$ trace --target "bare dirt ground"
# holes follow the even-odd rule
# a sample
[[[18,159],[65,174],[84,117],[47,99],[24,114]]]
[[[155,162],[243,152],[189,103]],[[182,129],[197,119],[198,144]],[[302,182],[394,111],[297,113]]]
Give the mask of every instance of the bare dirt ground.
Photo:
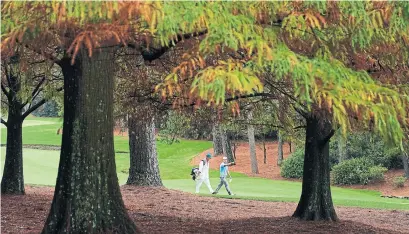
[[[267,160],[265,165],[264,162],[264,156],[262,146],[262,144],[257,144],[256,151],[258,162],[259,174],[255,175],[251,173],[251,168],[249,150],[249,144],[244,142],[239,144],[236,153],[236,161],[237,165],[230,167],[229,170],[231,171],[243,173],[249,176],[254,176],[273,179],[276,180],[289,180],[280,176],[280,168],[277,164],[278,150],[278,146],[277,142],[270,142],[266,143],[267,153]],[[348,188],[354,188],[374,190],[379,191],[386,196],[409,196],[409,180],[406,181],[403,188],[394,188],[393,181],[396,176],[402,176],[404,173],[403,169],[400,170],[391,170],[385,173],[385,180],[374,184],[363,185],[341,186]],[[217,170],[222,160],[222,155],[214,157],[210,163],[210,167]],[[200,161],[204,158],[207,152],[213,153],[213,149],[211,149],[203,152],[192,160],[192,165],[198,165]],[[290,149],[288,144],[284,144],[283,150],[284,154],[284,158],[286,158],[291,154]]]
[[[236,200],[208,197],[202,197],[191,194],[163,188],[154,188],[122,186],[122,194],[128,212],[142,233],[409,233],[409,212],[338,207],[336,209],[340,222],[306,222],[290,217],[296,207],[295,203]],[[26,196],[1,196],[1,202],[2,218],[1,223],[2,233],[39,233],[43,226],[50,207],[54,189],[49,187],[26,187]]]

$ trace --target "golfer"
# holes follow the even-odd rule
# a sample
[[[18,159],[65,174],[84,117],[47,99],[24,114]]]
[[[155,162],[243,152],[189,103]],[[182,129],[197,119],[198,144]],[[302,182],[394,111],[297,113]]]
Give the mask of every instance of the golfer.
[[[208,188],[211,194],[212,192],[213,194],[213,190],[210,184],[209,177],[210,160],[212,157],[210,153],[208,153],[205,160],[201,160],[199,166],[198,175],[196,181],[196,193],[199,193],[202,183],[204,182]]]
[[[229,195],[233,195],[229,187],[229,185],[226,179],[227,175],[230,177],[230,181],[232,179],[227,166],[234,165],[236,164],[234,162],[230,163],[227,162],[227,157],[223,157],[223,161],[220,165],[220,182],[215,192],[211,193],[213,194],[217,194],[220,188],[224,185]]]

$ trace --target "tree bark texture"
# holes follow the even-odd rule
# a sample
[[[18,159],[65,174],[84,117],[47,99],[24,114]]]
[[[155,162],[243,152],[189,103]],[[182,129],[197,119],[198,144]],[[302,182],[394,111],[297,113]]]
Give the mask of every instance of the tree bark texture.
[[[306,131],[305,154],[303,173],[302,194],[296,210],[293,216],[305,220],[327,220],[334,221],[338,220],[337,216],[334,209],[331,193],[330,184],[329,147],[329,138],[333,135],[334,131],[330,122],[321,118],[310,114],[306,119],[307,124]]]
[[[130,163],[129,176],[126,184],[142,186],[163,186],[160,175],[159,168],[157,151],[156,146],[154,117],[150,113],[149,116],[137,116],[130,114],[128,120],[129,147],[130,151]]]
[[[222,145],[224,157],[227,157],[229,161],[230,162],[234,161],[234,158],[232,150],[230,135],[227,131],[220,126],[220,129],[222,141]]]
[[[251,166],[252,172],[253,174],[257,174],[259,173],[258,168],[257,158],[256,154],[256,150],[254,130],[254,126],[250,124],[249,126],[248,124],[248,136],[250,152]],[[248,116],[248,121],[251,122],[253,118],[253,116],[252,111],[249,111]]]
[[[402,152],[402,160],[404,168],[405,176],[405,177],[409,179],[409,158],[408,154],[404,152],[403,154]]]
[[[346,146],[346,140],[342,135],[340,132],[337,136],[338,150],[338,161],[341,162],[346,160],[347,159]]]
[[[54,196],[49,214],[44,227],[42,233],[138,233],[137,228],[126,212],[121,195],[116,171],[113,136],[113,103],[114,73],[114,48],[109,48],[95,49],[91,59],[85,50],[81,49],[77,57],[74,65],[70,65],[70,58],[64,58],[61,63],[64,79],[64,116],[62,142],[60,160]]]
[[[22,138],[22,127],[23,119],[20,108],[21,104],[16,100],[15,96],[13,101],[9,102],[9,106],[7,126],[7,134],[6,155],[1,184],[1,194],[5,194],[24,195],[25,193],[24,185],[23,166]]]
[[[213,143],[214,155],[219,155],[223,154],[223,147],[222,138],[219,126],[217,123],[214,123],[212,129]]]
[[[266,143],[265,139],[265,135],[263,133],[263,143],[262,141],[263,148],[264,162],[265,165],[267,162],[267,155],[266,144],[264,143]]]
[[[279,167],[282,163],[283,159],[283,141],[280,131],[278,134],[278,157],[277,164]]]

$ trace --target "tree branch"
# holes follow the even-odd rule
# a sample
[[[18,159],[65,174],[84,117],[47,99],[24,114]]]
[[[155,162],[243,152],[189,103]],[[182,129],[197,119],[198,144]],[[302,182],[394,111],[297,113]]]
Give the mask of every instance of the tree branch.
[[[30,114],[34,111],[41,106],[47,102],[45,101],[47,100],[43,99],[41,100],[37,103],[29,108],[22,116],[23,120],[24,119]]]
[[[22,108],[27,105],[27,104],[30,100],[33,101],[38,94],[39,92],[40,94],[41,90],[39,90],[42,85],[46,79],[44,76],[39,83],[37,85],[33,91],[30,98],[26,98],[28,99],[21,105],[21,109]]]
[[[40,55],[44,56],[45,58],[51,61],[60,66],[61,66],[61,60],[56,58],[56,57],[50,54],[42,53],[43,52],[27,44],[24,44],[24,48],[25,47]],[[21,44],[20,42],[19,44]]]
[[[47,100],[43,98],[42,100],[41,100],[37,103],[29,108],[22,116],[23,120],[24,119],[30,114],[46,102]],[[63,90],[63,87],[61,87],[56,90],[57,92],[58,90],[58,92]]]
[[[254,93],[252,94],[246,95],[242,95],[230,98],[225,99],[225,102],[228,102],[240,99],[242,99],[254,97],[275,97],[271,94],[267,93]]]
[[[300,126],[296,126],[298,127],[293,128],[294,130],[308,127],[306,125],[302,125]]]
[[[322,143],[323,145],[327,143],[335,133],[337,131],[333,129],[332,129],[328,135],[321,141],[321,145]]]
[[[293,96],[289,94],[272,83],[266,80],[264,81],[271,86],[271,88],[275,89],[276,90],[282,94],[286,96],[293,101],[301,106],[305,107],[305,105],[304,105],[297,100],[296,97]]]
[[[308,113],[300,108],[297,107],[293,105],[294,110],[306,119],[308,118]]]
[[[148,48],[144,48],[143,46],[139,46],[139,47],[132,44],[128,44],[128,47],[140,50],[143,58],[146,62],[147,61],[151,62],[159,58],[170,49],[176,45],[179,42],[185,39],[188,39],[193,37],[197,37],[202,35],[207,34],[208,30],[206,29],[204,30],[196,33],[192,33],[182,34],[183,35],[178,34],[176,40],[171,40],[168,42],[168,46],[157,48],[152,47]]]
[[[8,123],[2,118],[1,119],[1,123],[5,125],[7,127],[8,127]]]
[[[7,97],[8,98],[10,98],[10,94],[6,89],[6,88],[2,82],[1,83],[1,88],[3,92]]]

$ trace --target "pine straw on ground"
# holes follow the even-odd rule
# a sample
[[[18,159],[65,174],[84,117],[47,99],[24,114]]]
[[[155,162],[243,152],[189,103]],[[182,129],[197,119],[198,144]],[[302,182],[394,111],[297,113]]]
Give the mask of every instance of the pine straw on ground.
[[[229,171],[238,172],[251,176],[266,178],[277,180],[302,181],[295,179],[286,179],[280,176],[280,168],[277,164],[278,152],[278,146],[277,142],[267,142],[266,147],[267,151],[266,155],[266,164],[264,164],[264,155],[262,147],[262,144],[257,144],[256,148],[256,152],[258,164],[259,174],[252,174],[251,169],[251,164],[249,150],[249,144],[246,142],[240,142],[236,152],[236,161],[237,165],[229,167]],[[381,192],[382,195],[389,196],[409,196],[409,180],[406,181],[404,188],[395,188],[393,181],[396,176],[404,176],[404,169],[395,170],[395,169],[384,173],[385,180],[380,182],[364,185],[357,185],[341,186],[339,187],[374,190]],[[193,165],[198,165],[200,161],[205,158],[206,153],[210,152],[213,153],[213,149],[206,150],[194,158],[191,163]],[[213,169],[219,170],[219,166],[222,161],[222,155],[214,157],[211,161],[210,166]],[[287,143],[283,145],[283,155],[285,159],[291,154],[289,146]]]
[[[409,233],[409,212],[337,207],[337,213],[341,221],[337,222],[306,222],[290,217],[296,207],[296,203],[270,202],[239,200],[208,197],[201,197],[196,195],[163,188],[155,188],[123,186],[122,193],[128,213],[143,233]],[[1,223],[2,233],[39,233],[43,226],[50,207],[54,189],[50,187],[26,187],[26,196],[1,196],[2,219]]]

